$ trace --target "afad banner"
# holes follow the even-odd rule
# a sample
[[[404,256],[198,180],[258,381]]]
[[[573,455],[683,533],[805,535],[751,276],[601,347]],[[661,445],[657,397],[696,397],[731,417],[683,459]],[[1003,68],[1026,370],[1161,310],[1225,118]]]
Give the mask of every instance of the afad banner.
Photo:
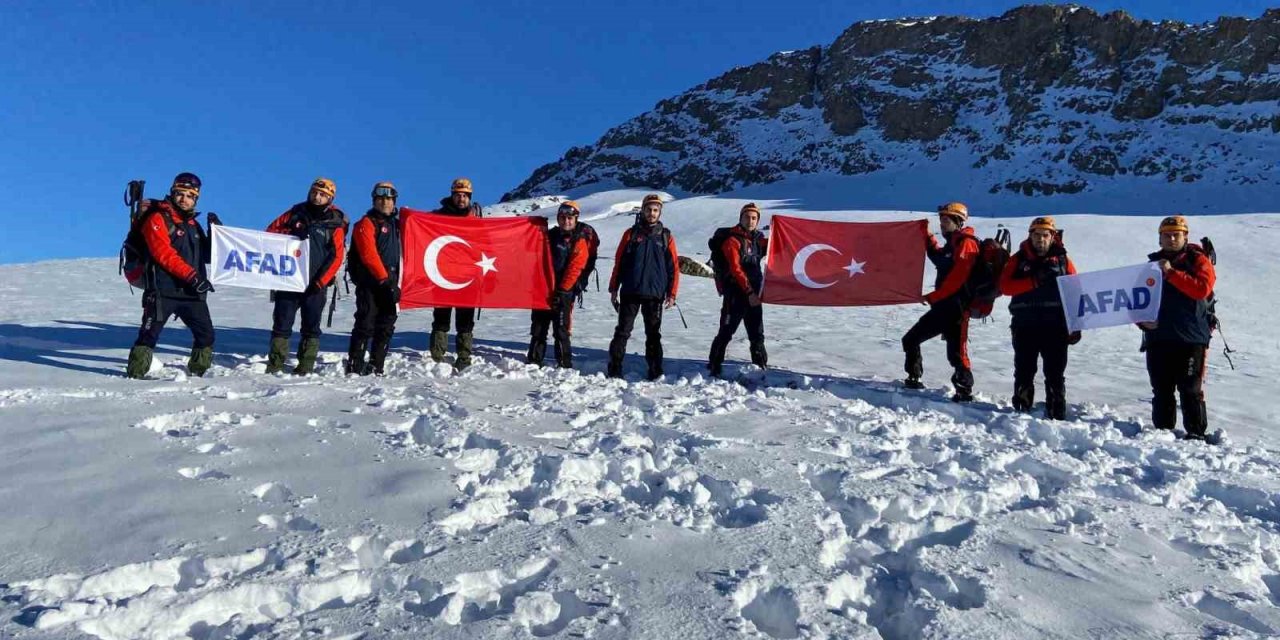
[[[1161,303],[1162,273],[1156,263],[1147,263],[1138,265],[1058,277],[1059,291],[1069,331],[1076,331],[1156,321]]]
[[[215,285],[298,292],[304,291],[308,284],[309,243],[293,236],[211,224],[211,251],[209,280]]]

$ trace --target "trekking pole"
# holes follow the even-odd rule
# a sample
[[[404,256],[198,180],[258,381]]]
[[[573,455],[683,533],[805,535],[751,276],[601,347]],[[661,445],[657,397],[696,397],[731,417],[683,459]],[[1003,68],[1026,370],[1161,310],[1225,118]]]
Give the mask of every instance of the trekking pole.
[[[331,328],[338,294],[338,288],[334,282],[332,285],[333,290],[331,296],[327,320],[327,328]]]
[[[673,302],[673,306],[676,308],[683,325],[685,329],[689,328],[678,303]]]
[[[1232,360],[1230,354],[1236,352],[1230,348],[1225,336],[1225,334],[1219,325],[1218,329],[1218,333],[1222,335],[1223,342],[1224,346],[1223,353],[1233,371],[1236,369]]]

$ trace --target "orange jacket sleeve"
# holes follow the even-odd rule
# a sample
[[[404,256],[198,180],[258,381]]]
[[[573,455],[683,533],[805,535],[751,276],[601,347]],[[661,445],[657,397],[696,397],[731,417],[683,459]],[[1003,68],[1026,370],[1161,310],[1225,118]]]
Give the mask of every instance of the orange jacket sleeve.
[[[672,277],[668,297],[675,298],[677,294],[678,290],[680,272],[676,244],[673,235],[668,234],[668,249],[671,260],[670,266]]]
[[[620,271],[623,254],[626,247],[631,238],[631,230],[629,229],[623,233],[615,254],[615,258],[609,285],[609,290],[611,294],[618,291]]]
[[[272,233],[290,234],[291,232],[287,225],[292,210],[283,213],[271,222],[266,229],[267,232]]]
[[[1076,267],[1069,257],[1066,260],[1066,275],[1076,275],[1077,273]]]
[[[171,243],[169,236],[168,228],[163,216],[167,214],[163,211],[155,211],[145,220],[142,226],[142,234],[153,261],[165,271],[177,279],[190,282],[196,278],[197,272],[194,266],[189,264],[176,252]]]
[[[378,252],[374,230],[374,225],[370,219],[366,217],[357,222],[353,231],[353,244],[357,258],[375,279],[380,282],[388,278],[389,274]]]
[[[954,266],[938,288],[925,297],[930,303],[947,298],[959,292],[967,282],[977,258],[978,250],[978,243],[974,238],[966,236],[957,250],[954,259]]]
[[[334,230],[332,237],[332,242],[334,250],[334,257],[329,265],[326,269],[317,279],[317,284],[322,287],[327,285],[334,281],[337,272],[341,266],[345,247],[345,229],[339,227]]]
[[[1192,268],[1189,272],[1173,269],[1169,270],[1163,277],[1178,290],[1194,300],[1205,300],[1212,294],[1214,285],[1216,281],[1216,274],[1210,258],[1203,254],[1196,254]]]
[[[580,237],[574,244],[570,252],[569,260],[558,287],[559,291],[570,291],[580,277],[589,257],[589,242],[584,238]]]
[[[721,251],[725,258],[729,271],[730,278],[736,283],[740,290],[748,294],[754,293],[746,274],[741,265],[741,242],[738,236],[731,234],[725,240],[721,247]]]
[[[1016,254],[1007,260],[999,278],[999,289],[1002,295],[1013,296],[1024,294],[1035,288],[1035,281],[1031,278],[1016,278],[1015,274],[1021,261],[1021,254]]]

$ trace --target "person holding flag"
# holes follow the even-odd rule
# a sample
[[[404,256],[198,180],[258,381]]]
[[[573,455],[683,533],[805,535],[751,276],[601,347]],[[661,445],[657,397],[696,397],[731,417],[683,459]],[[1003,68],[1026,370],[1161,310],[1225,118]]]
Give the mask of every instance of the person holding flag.
[[[345,237],[348,223],[345,213],[333,203],[336,193],[336,185],[332,180],[320,177],[311,184],[306,201],[295,205],[275,219],[267,228],[266,232],[290,235],[309,242],[309,284],[304,292],[274,291],[273,321],[266,373],[279,373],[287,360],[294,322],[301,310],[302,334],[297,353],[298,362],[293,372],[296,376],[313,373],[320,346],[321,326],[327,288],[335,283],[336,275],[343,261]]]
[[[1157,429],[1172,430],[1177,422],[1178,403],[1174,393],[1180,396],[1184,428],[1188,439],[1205,440],[1207,427],[1207,409],[1203,392],[1208,347],[1213,326],[1210,319],[1210,302],[1217,278],[1212,261],[1203,248],[1188,241],[1189,226],[1184,216],[1174,215],[1162,219],[1159,228],[1160,251],[1148,255],[1148,259],[1157,263],[1164,276],[1157,321],[1138,323],[1144,334],[1147,369],[1152,390],[1152,422]]]
[[[609,287],[611,302],[618,312],[618,321],[609,349],[608,377],[618,378],[622,377],[622,363],[637,314],[643,315],[646,337],[645,352],[648,380],[655,380],[663,375],[663,350],[661,340],[661,322],[663,309],[675,305],[679,278],[678,255],[673,235],[660,222],[663,204],[659,194],[649,194],[644,197],[635,224],[623,234],[617,250]]]
[[[456,347],[457,351],[454,368],[458,370],[464,369],[470,365],[473,346],[473,336],[476,314],[476,308],[437,307],[433,311],[429,351],[434,362],[443,362],[447,352],[447,340],[452,316],[456,315]],[[481,206],[472,202],[473,190],[471,179],[460,177],[451,182],[451,195],[440,200],[440,209],[428,213],[458,217],[483,217],[483,212]]]
[[[550,309],[544,310],[536,309],[531,311],[531,339],[526,360],[528,364],[543,365],[547,343],[547,335],[549,327],[554,335],[556,363],[559,368],[572,368],[571,332],[573,304],[590,252],[589,240],[578,232],[579,207],[575,201],[568,200],[560,204],[557,213],[557,225],[546,232],[550,248],[555,276],[554,288],[549,301]]]
[[[349,274],[356,287],[356,308],[345,370],[348,375],[383,375],[387,353],[395,328],[400,292],[401,233],[396,187],[390,182],[379,182],[371,189],[372,206],[353,228],[353,240],[347,261]]]
[[[1058,276],[1077,274],[1075,266],[1068,256],[1053,217],[1043,216],[1034,219],[1030,224],[1028,237],[1006,263],[999,280],[1000,294],[1012,297],[1009,309],[1012,317],[1011,328],[1015,367],[1012,406],[1019,411],[1029,411],[1034,404],[1036,374],[1039,361],[1043,358],[1045,386],[1045,415],[1047,419],[1062,420],[1066,418],[1065,377],[1069,346],[1077,343],[1082,336],[1079,331],[1069,333],[1058,286]]]
[[[718,249],[727,269],[726,278],[717,277],[716,284],[723,296],[719,330],[711,345],[708,366],[710,374],[717,377],[721,375],[726,349],[740,325],[745,321],[752,363],[762,368],[767,367],[767,354],[764,343],[763,317],[760,294],[764,278],[762,264],[767,248],[767,240],[759,229],[761,213],[756,203],[748,203],[741,208],[738,225],[732,227]]]
[[[973,228],[965,225],[969,215],[967,206],[959,202],[950,202],[938,208],[939,223],[946,243],[940,244],[925,227],[926,255],[936,268],[935,290],[924,296],[924,303],[931,307],[901,339],[905,354],[906,388],[922,389],[923,359],[920,348],[923,342],[941,335],[946,343],[947,357],[954,370],[951,380],[955,388],[952,402],[972,402],[973,377],[967,351],[967,336],[972,293],[969,281],[979,254],[979,244]]]
[[[148,256],[144,275],[143,316],[137,338],[128,355],[126,374],[128,378],[143,379],[150,370],[157,341],[169,318],[176,316],[191,330],[193,341],[187,365],[189,375],[203,376],[211,366],[215,333],[206,298],[214,289],[207,278],[206,266],[210,254],[207,234],[198,221],[199,213],[195,209],[203,183],[194,173],[182,172],[174,178],[168,197],[159,201],[144,201],[147,213],[140,218],[135,229],[141,235]],[[211,212],[208,216],[210,224],[221,224]]]

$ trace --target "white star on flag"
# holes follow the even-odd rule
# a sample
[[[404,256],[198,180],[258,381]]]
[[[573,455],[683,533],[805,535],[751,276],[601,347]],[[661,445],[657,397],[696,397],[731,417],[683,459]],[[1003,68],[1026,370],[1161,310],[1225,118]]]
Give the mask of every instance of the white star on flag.
[[[496,258],[487,256],[486,254],[482,252],[480,261],[473,263],[482,270],[482,276],[487,274],[491,271],[497,271],[495,264]]]
[[[864,274],[865,272],[863,268],[866,263],[864,262],[859,262],[855,259],[851,259],[850,265],[843,269],[849,272],[849,277],[859,274]]]

